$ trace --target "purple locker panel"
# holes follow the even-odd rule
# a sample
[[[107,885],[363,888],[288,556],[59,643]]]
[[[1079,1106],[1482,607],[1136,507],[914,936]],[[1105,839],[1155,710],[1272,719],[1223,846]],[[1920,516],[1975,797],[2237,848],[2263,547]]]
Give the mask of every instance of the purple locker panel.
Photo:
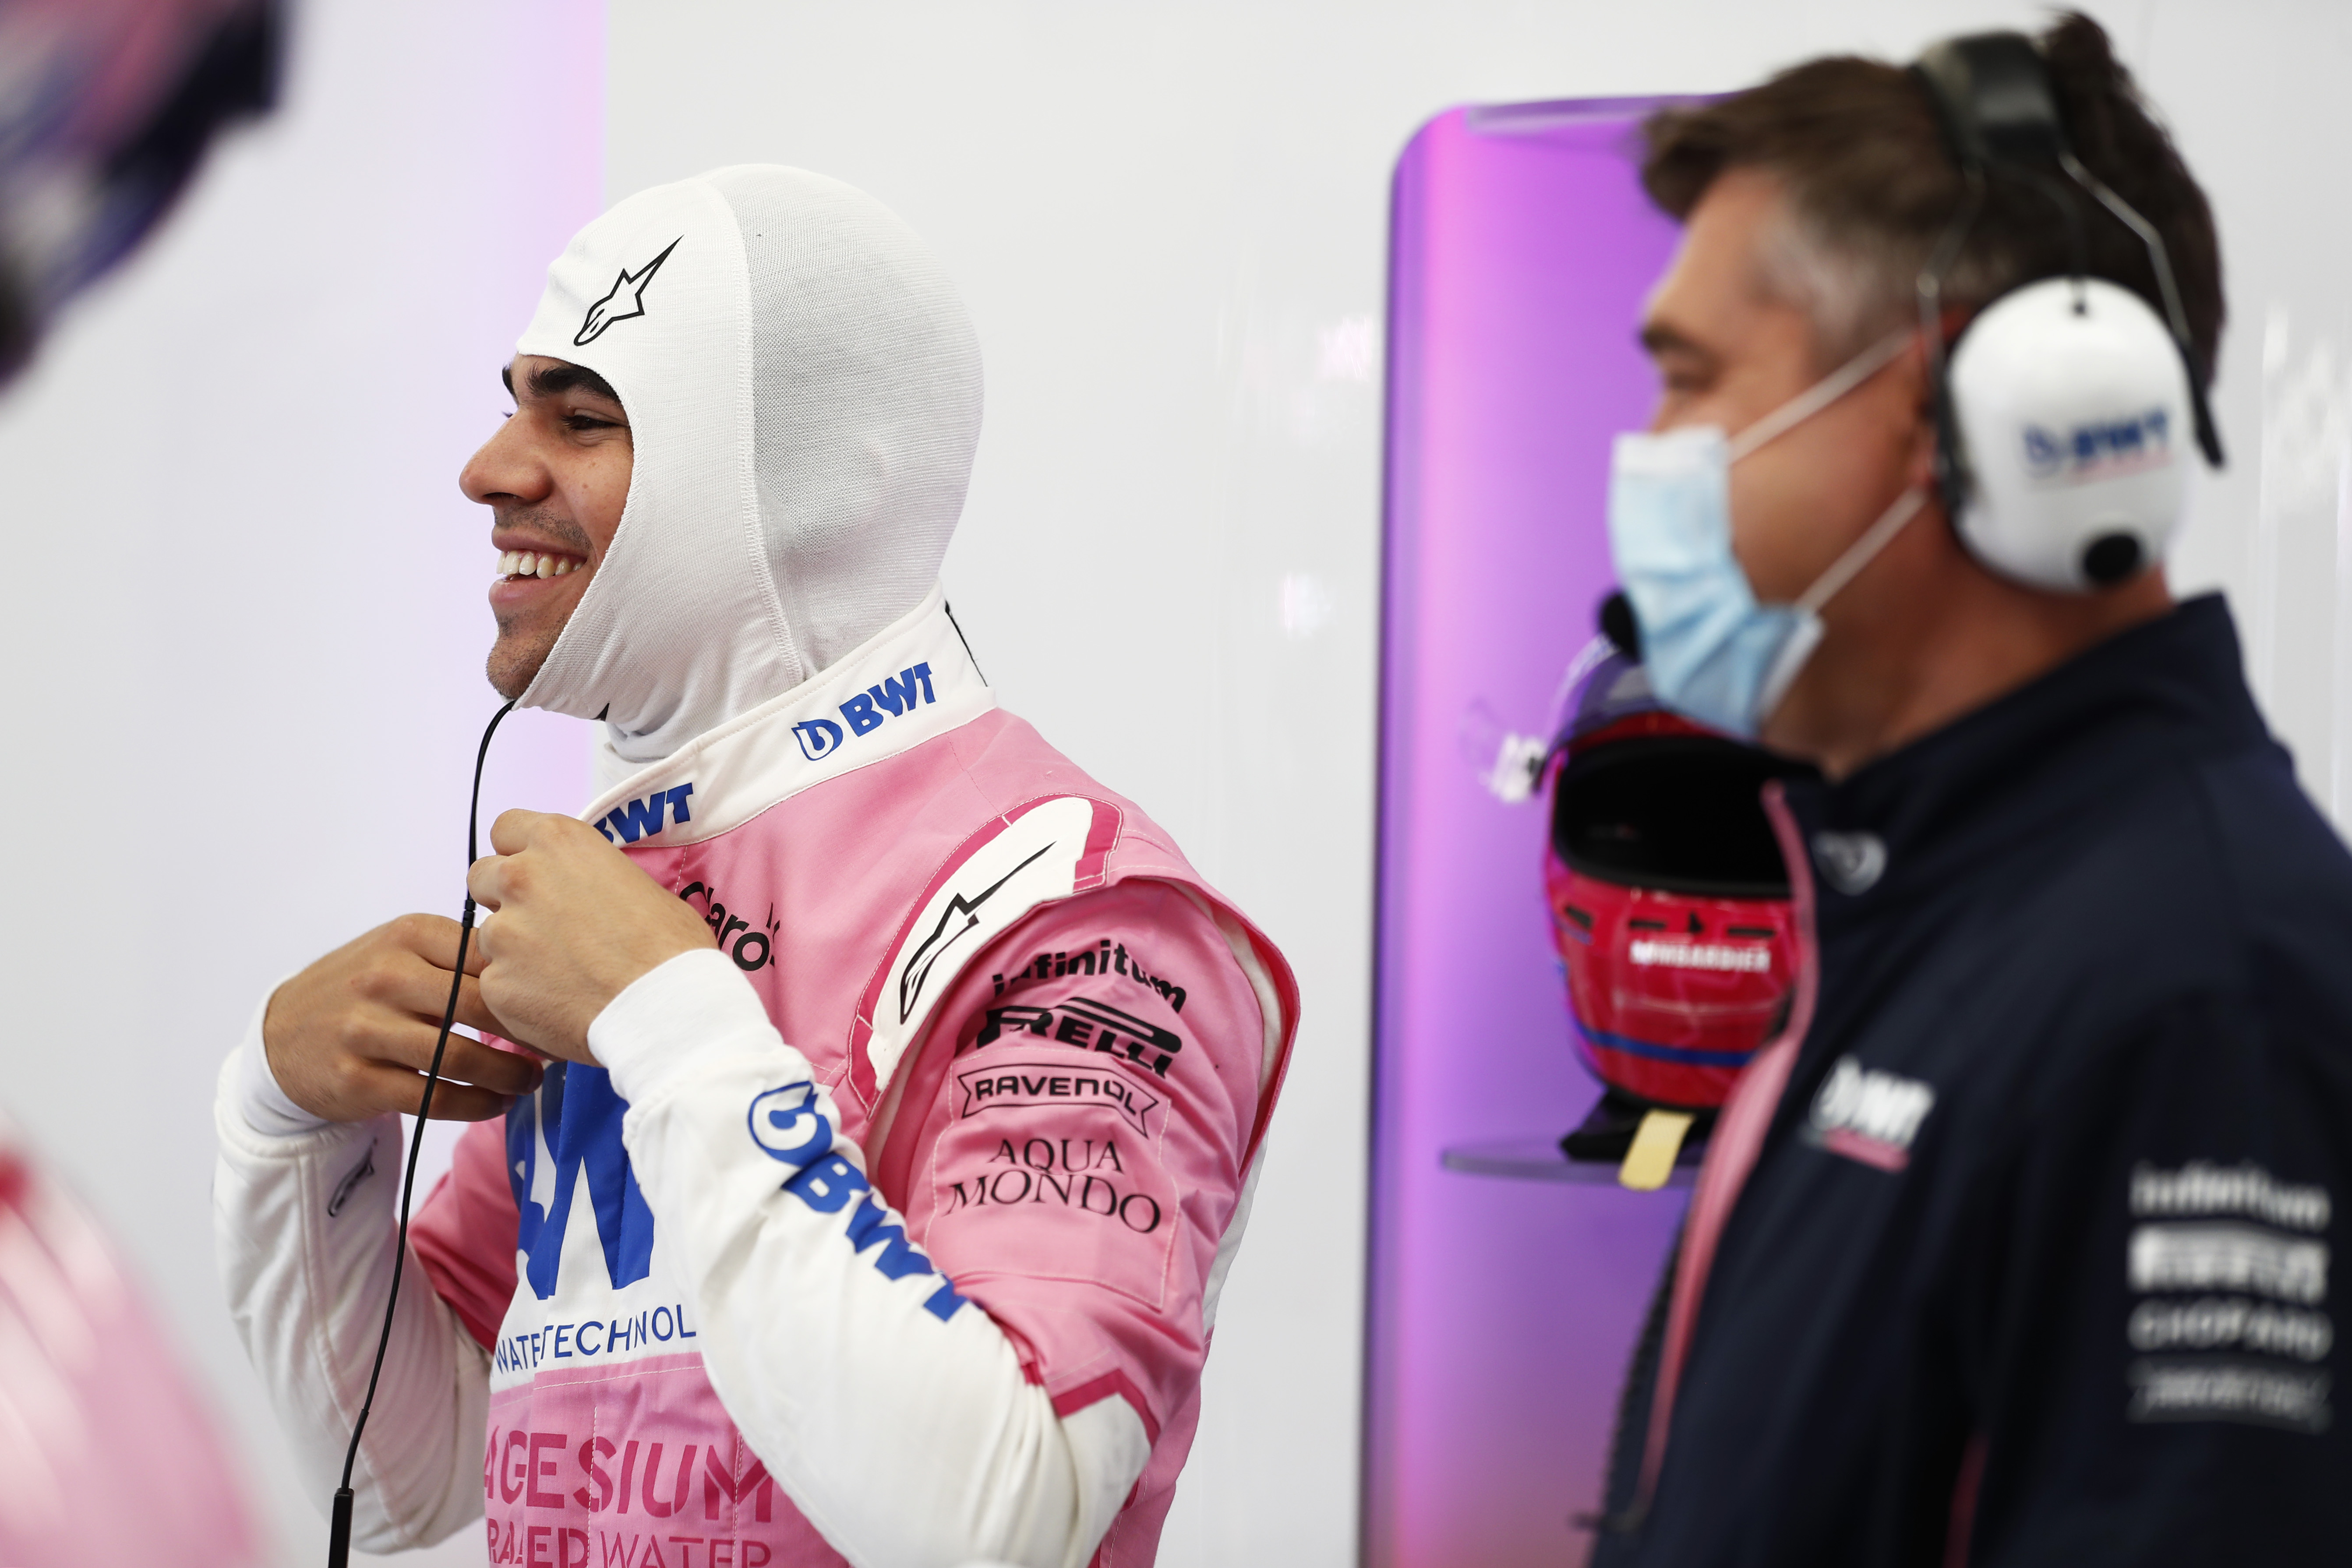
[[[1685,1194],[1467,1173],[1444,1165],[1444,1154],[1516,1140],[1536,1152],[1578,1121],[1599,1091],[1574,1059],[1540,880],[1541,805],[1502,804],[1480,782],[1505,731],[1542,732],[1564,668],[1593,632],[1595,606],[1612,584],[1603,520],[1611,437],[1645,424],[1655,382],[1634,341],[1642,300],[1669,256],[1676,231],[1641,195],[1632,152],[1638,120],[1659,100],[1619,100],[1450,110],[1429,122],[1407,147],[1395,175],[1391,279],[1373,1151],[1363,1552],[1374,1568],[1467,1568],[1581,1561],[1588,1538],[1570,1518],[1596,1505],[1622,1371],[1682,1210]]]

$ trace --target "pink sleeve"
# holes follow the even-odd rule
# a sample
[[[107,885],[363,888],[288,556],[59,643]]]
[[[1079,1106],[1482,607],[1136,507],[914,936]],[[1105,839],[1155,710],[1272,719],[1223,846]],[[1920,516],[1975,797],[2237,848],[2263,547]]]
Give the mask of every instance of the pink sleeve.
[[[887,1144],[875,1163],[881,1184],[940,1269],[1012,1335],[1028,1371],[1065,1415],[1115,1393],[1133,1405],[1153,1440],[1193,1393],[1206,1352],[1203,1300],[1213,1264],[1236,1207],[1259,1097],[1265,1028],[1255,993],[1213,920],[1180,890],[1160,882],[1131,882],[1046,907],[1012,930],[962,973],[908,1080]]]
[[[262,1560],[236,1452],[174,1348],[175,1339],[123,1265],[114,1245],[68,1192],[37,1167],[6,1122],[0,1124],[0,1563],[139,1568],[165,1560],[183,1568],[240,1568]]]
[[[410,1224],[410,1246],[437,1295],[452,1308],[475,1341],[487,1350],[492,1347],[516,1288],[518,1212],[505,1169],[505,1120],[500,1118],[469,1125],[458,1141],[450,1170],[436,1185]]]

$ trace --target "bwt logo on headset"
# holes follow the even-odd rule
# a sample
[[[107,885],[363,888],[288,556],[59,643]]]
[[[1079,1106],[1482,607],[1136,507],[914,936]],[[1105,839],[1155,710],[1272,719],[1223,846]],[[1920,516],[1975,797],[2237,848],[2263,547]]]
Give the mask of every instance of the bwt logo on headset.
[[[828,718],[799,721],[792,729],[805,756],[814,763],[835,752],[850,738],[864,736],[879,728],[888,718],[913,711],[918,706],[936,702],[928,662],[916,665],[850,698],[836,710],[848,729]]]
[[[2033,479],[2074,482],[2112,477],[2116,471],[2163,466],[2170,461],[2169,416],[2163,407],[2151,407],[2143,413],[2119,419],[2089,421],[2061,432],[2028,423],[2021,432],[2026,469]]]

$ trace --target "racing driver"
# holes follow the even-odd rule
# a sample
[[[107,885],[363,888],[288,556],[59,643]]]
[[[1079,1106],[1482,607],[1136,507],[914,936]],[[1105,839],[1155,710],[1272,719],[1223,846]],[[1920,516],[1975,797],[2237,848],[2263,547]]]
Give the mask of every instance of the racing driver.
[[[378,1552],[435,1542],[485,1514],[488,1562],[699,1568],[860,1563],[1149,1563],[1196,1425],[1200,1372],[1297,1016],[1296,984],[1275,948],[1201,880],[1160,829],[995,705],[947,611],[935,578],[963,500],[982,410],[978,346],[956,292],[920,240],[870,197],[803,171],[741,165],[638,194],[589,225],[565,250],[507,371],[517,410],[464,468],[462,489],[494,515],[492,686],[523,704],[600,721],[597,798],[579,818],[508,812],[471,883],[489,916],[465,965],[457,1018],[496,1039],[453,1038],[434,1111],[473,1121],[411,1235],[429,1290],[404,1291],[355,1479],[357,1545]],[[220,1078],[216,1217],[225,1284],[243,1339],[323,1502],[357,1413],[394,1262],[399,1112],[415,1110],[458,953],[455,922],[410,914],[320,959],[269,995]]]

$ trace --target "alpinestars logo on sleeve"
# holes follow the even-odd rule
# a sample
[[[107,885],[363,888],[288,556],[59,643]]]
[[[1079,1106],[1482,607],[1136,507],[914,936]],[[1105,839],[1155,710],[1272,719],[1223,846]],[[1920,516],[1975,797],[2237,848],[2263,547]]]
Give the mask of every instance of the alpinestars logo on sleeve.
[[[984,889],[968,899],[960,892],[953,896],[930,931],[902,970],[899,981],[900,1020],[903,1025],[911,1016],[931,972],[945,952],[981,922],[975,912],[1016,876],[1055,847],[1050,841]],[[950,922],[961,915],[962,924],[950,927]]]
[[[682,239],[682,235],[635,272],[621,270],[611,290],[590,306],[573,342],[576,347],[590,343],[618,321],[646,315],[644,298],[652,279]]]

